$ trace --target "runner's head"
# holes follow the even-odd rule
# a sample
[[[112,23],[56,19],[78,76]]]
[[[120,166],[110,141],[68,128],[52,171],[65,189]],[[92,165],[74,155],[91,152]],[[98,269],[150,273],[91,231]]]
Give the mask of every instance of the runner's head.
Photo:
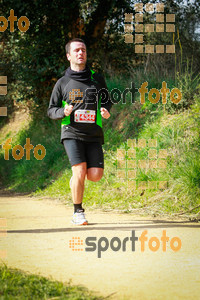
[[[67,59],[69,60],[71,68],[72,69],[76,71],[83,70],[85,67],[87,59],[87,55],[85,42],[81,39],[77,38],[75,38],[71,40],[65,45]]]

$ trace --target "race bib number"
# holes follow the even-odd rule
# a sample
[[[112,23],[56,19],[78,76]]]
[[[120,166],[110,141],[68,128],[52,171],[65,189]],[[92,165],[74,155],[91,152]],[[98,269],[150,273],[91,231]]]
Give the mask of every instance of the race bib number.
[[[84,123],[95,123],[95,117],[96,113],[95,110],[76,110],[75,113],[75,119],[74,117],[75,122]]]

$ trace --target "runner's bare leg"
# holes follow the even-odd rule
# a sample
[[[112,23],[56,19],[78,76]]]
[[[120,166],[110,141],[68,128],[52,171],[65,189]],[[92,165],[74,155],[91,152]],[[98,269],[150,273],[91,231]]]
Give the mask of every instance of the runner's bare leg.
[[[74,204],[78,204],[82,203],[84,190],[84,184],[85,178],[87,171],[87,167],[86,162],[85,162],[72,166],[73,175],[72,184],[72,199]]]
[[[103,168],[95,168],[95,167],[87,169],[87,165],[86,162],[85,162],[72,166],[73,175],[72,184],[72,196],[73,202],[74,204],[78,204],[82,203],[84,190],[84,183],[86,175],[88,180],[96,182],[100,180],[102,178],[103,174]]]

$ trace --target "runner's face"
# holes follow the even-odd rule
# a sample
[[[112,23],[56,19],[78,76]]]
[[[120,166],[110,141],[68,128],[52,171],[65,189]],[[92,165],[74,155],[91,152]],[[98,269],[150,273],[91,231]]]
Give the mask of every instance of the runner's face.
[[[85,65],[86,63],[87,58],[86,47],[82,42],[72,42],[70,46],[70,53],[67,53],[67,57],[70,62],[70,64],[81,65]]]

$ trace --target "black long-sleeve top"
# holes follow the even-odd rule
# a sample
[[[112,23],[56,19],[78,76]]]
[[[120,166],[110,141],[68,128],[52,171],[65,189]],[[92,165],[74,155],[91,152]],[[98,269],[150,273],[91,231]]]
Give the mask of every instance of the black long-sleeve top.
[[[63,143],[63,139],[77,139],[92,142],[92,141],[97,142],[104,143],[104,137],[102,127],[102,119],[100,111],[100,108],[103,107],[110,111],[112,104],[109,95],[108,89],[104,79],[101,75],[94,72],[86,65],[85,70],[77,72],[72,70],[69,66],[65,74],[65,75],[58,80],[55,85],[52,92],[49,105],[47,112],[48,117],[55,120],[59,120],[62,119],[61,126],[61,143]],[[91,119],[87,117],[85,121],[77,121],[80,116],[80,113],[90,113],[94,114]],[[64,116],[64,111],[65,105],[73,105],[72,113],[68,116]],[[93,120],[91,123],[90,120]]]

